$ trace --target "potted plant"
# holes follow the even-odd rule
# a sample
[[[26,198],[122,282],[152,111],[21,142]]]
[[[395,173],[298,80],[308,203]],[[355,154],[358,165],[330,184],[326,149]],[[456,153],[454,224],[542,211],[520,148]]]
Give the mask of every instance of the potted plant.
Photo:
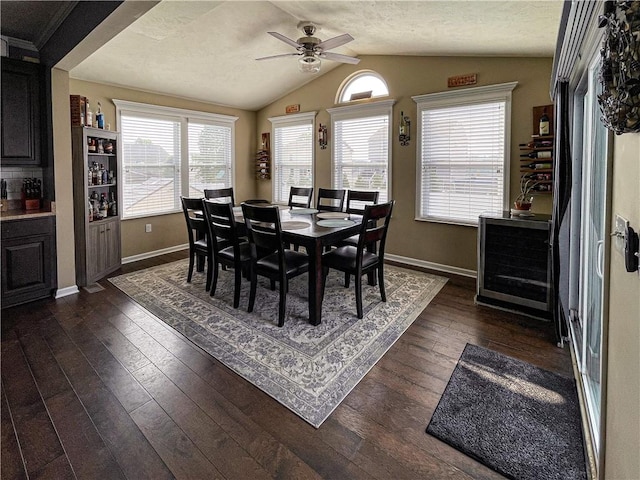
[[[533,197],[531,193],[534,188],[538,183],[526,178],[523,176],[520,181],[520,193],[516,198],[514,202],[514,206],[515,210],[529,211],[532,205]]]

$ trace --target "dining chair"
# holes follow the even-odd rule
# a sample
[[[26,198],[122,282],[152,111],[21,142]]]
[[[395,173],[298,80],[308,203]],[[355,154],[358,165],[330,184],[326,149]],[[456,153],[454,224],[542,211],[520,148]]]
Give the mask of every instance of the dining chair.
[[[234,194],[233,187],[228,188],[210,189],[204,189],[204,199],[215,199],[219,201],[226,199],[226,202],[235,205]]]
[[[259,206],[243,203],[242,208],[251,248],[251,285],[248,312],[253,311],[255,301],[258,275],[268,278],[272,283],[279,282],[279,303],[278,326],[282,328],[284,324],[286,305],[286,297],[289,280],[308,271],[309,266],[308,255],[285,248],[282,239],[282,231],[278,206]]]
[[[214,296],[216,290],[218,277],[218,265],[233,267],[235,276],[233,308],[238,308],[239,304],[242,274],[250,268],[251,257],[250,246],[245,237],[239,236],[239,229],[234,216],[232,205],[228,203],[219,203],[211,200],[202,199],[202,207],[208,228],[209,238],[213,239],[212,252],[213,256],[212,275],[212,280],[209,292],[210,296]]]
[[[366,206],[376,204],[378,201],[379,195],[379,191],[362,191],[348,190],[347,194],[346,209],[347,213],[352,214],[363,215]],[[354,235],[342,241],[339,245],[350,245],[357,246],[359,238],[359,235]],[[375,243],[369,246],[370,251],[375,251]]]
[[[363,315],[362,296],[362,276],[366,274],[377,270],[378,282],[382,301],[386,303],[386,296],[384,284],[384,257],[386,238],[394,201],[386,203],[366,206],[363,217],[357,246],[345,245],[332,250],[324,254],[322,259],[323,269],[323,285],[326,284],[326,277],[330,268],[345,272],[345,287],[349,286],[350,274],[355,276],[355,286],[357,318],[361,319]],[[366,246],[373,242],[379,242],[378,253],[368,252]]]
[[[288,206],[293,207],[310,208],[313,192],[313,188],[299,187],[291,187],[289,197]]]
[[[244,201],[244,203],[250,204],[253,205],[260,204],[264,205],[266,204],[270,204],[272,203],[268,200],[264,199],[249,199]]]
[[[181,196],[181,202],[187,228],[189,245],[189,262],[187,282],[191,282],[196,255],[205,257],[207,261],[206,286],[206,290],[210,290],[212,269],[211,270],[213,252],[212,249],[212,244],[208,239],[208,227],[204,219],[201,214],[202,210],[202,198],[190,198]]]
[[[319,188],[318,191],[317,204],[316,208],[321,211],[338,212],[342,212],[344,207],[344,202],[346,190],[342,189],[329,189]]]

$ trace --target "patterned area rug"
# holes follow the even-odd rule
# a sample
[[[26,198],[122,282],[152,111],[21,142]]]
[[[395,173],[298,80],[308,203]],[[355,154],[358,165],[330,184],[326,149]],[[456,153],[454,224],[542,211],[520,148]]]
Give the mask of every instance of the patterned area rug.
[[[145,308],[240,375],[317,428],[404,332],[447,282],[445,278],[390,266],[385,269],[386,302],[381,302],[378,287],[363,285],[364,319],[356,319],[355,295],[352,280],[350,288],[343,288],[343,273],[330,271],[326,286],[321,325],[314,327],[308,323],[307,274],[292,279],[287,297],[287,315],[284,327],[277,327],[278,307],[278,290],[271,291],[266,279],[259,279],[254,313],[247,313],[249,282],[243,281],[239,309],[233,309],[233,271],[220,271],[216,294],[211,298],[204,289],[205,273],[194,273],[191,285],[186,282],[188,261],[176,262],[112,278],[111,282]]]

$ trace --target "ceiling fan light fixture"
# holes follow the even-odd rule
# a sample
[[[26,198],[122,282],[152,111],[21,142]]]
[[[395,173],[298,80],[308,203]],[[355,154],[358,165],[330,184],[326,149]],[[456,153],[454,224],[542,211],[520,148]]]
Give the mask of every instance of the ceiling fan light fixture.
[[[303,55],[299,60],[299,71],[303,73],[309,73],[314,74],[320,71],[321,64],[321,60],[313,55]]]

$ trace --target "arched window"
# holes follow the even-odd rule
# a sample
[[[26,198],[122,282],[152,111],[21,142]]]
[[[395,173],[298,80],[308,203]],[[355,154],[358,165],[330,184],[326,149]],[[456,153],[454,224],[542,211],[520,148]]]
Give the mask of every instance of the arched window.
[[[370,70],[355,72],[343,82],[338,92],[338,97],[336,103],[347,103],[355,100],[378,97],[389,96],[389,90],[383,78],[375,72]]]

